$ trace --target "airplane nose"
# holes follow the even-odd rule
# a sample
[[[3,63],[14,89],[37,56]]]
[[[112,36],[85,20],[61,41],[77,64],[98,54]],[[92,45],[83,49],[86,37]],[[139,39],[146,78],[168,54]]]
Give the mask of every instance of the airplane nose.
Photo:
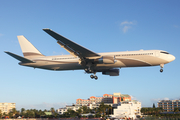
[[[175,59],[175,56],[172,55],[172,61],[176,60]]]
[[[175,60],[175,56],[171,55],[169,55],[168,58],[170,62]]]

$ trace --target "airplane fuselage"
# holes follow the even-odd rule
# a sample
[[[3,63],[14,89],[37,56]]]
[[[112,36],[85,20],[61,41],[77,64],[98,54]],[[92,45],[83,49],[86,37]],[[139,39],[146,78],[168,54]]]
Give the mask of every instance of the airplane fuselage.
[[[160,50],[142,50],[138,51],[133,51],[117,52],[99,53],[98,54],[102,56],[109,56],[113,58],[114,58],[114,63],[107,64],[109,63],[101,64],[96,64],[94,67],[93,65],[93,69],[95,69],[98,71],[102,69],[120,68],[127,67],[132,67],[151,66],[156,66],[161,64],[165,64],[170,62],[174,60],[175,58],[174,56],[164,51]],[[79,57],[75,57],[72,55],[60,55],[56,56],[46,56],[33,59],[31,60],[36,62],[32,63],[24,63],[20,62],[19,64],[25,66],[33,67],[36,68],[40,68],[50,70],[71,70],[86,69],[80,64],[79,63]]]

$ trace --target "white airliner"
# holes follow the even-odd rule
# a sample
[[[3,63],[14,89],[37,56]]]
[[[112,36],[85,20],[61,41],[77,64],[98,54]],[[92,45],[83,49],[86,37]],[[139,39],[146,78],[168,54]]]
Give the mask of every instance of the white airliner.
[[[159,50],[146,50],[134,51],[116,52],[100,53],[96,53],[86,48],[81,46],[74,42],[62,36],[55,32],[50,29],[43,29],[43,30],[57,40],[57,43],[71,54],[69,55],[47,56],[45,56],[38,51],[24,36],[17,36],[18,39],[23,53],[24,57],[19,56],[10,52],[5,51],[5,53],[9,54],[11,56],[20,61],[20,65],[50,70],[75,70],[84,69],[86,73],[88,73],[95,74],[90,76],[93,80],[93,78],[97,80],[96,72],[102,72],[103,75],[118,76],[119,76],[119,68],[128,67],[154,66],[156,66],[160,65],[161,69],[160,68],[160,72],[164,72],[163,71],[164,64],[166,64],[176,59],[175,58],[174,56],[165,51]]]

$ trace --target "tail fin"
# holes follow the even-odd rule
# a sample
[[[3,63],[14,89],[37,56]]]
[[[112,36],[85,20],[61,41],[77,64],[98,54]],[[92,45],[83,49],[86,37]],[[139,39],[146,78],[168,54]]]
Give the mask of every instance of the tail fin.
[[[25,58],[27,58],[31,59],[36,57],[40,57],[45,56],[39,52],[23,35],[20,36],[17,36],[17,37],[19,41],[19,43],[21,47],[21,49]]]

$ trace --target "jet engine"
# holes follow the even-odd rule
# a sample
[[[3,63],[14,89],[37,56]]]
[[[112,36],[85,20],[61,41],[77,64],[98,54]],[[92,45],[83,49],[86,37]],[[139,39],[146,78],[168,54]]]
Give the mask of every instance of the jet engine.
[[[100,58],[95,60],[96,63],[101,64],[114,64],[115,62],[114,56],[104,56]]]
[[[104,75],[117,76],[119,76],[119,69],[109,69],[111,70],[103,71],[102,74]]]

